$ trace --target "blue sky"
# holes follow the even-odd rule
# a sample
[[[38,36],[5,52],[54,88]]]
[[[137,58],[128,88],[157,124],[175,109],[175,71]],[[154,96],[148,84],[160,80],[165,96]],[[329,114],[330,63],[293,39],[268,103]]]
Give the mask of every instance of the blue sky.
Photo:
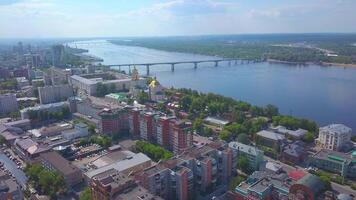
[[[122,36],[151,36],[184,35],[225,34],[268,33],[294,33],[317,32],[356,32],[356,0],[0,0],[0,38],[33,37],[99,37]]]

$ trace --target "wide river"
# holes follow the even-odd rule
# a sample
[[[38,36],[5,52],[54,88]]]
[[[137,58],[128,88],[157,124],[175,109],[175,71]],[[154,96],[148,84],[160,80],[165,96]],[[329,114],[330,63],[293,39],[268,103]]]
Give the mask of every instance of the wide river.
[[[198,65],[198,69],[194,71],[193,64],[181,64],[175,66],[175,71],[171,72],[169,65],[165,66],[151,66],[150,71],[152,76],[156,76],[165,87],[190,88],[204,92],[212,92],[231,97],[261,106],[271,104],[278,106],[281,113],[311,119],[316,121],[321,125],[326,125],[330,123],[342,123],[352,128],[356,132],[356,68],[332,67],[324,67],[315,65],[303,66],[298,66],[283,64],[272,64],[265,62],[264,63],[244,64],[233,64],[230,66],[226,63],[220,63],[218,67],[214,67],[213,63],[202,63]],[[89,41],[93,44],[76,44],[78,48],[88,49],[90,54],[104,59],[103,64],[138,63],[146,63],[180,61],[214,59],[215,57],[191,54],[168,52],[149,49],[141,47],[121,46],[109,43],[93,43],[99,41]],[[139,73],[146,74],[145,66],[138,66]]]

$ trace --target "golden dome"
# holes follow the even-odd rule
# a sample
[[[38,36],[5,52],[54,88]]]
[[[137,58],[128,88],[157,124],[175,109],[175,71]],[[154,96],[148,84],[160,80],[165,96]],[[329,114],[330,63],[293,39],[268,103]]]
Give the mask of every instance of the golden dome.
[[[156,76],[151,82],[149,85],[150,88],[154,88],[160,85],[159,81],[156,79]]]

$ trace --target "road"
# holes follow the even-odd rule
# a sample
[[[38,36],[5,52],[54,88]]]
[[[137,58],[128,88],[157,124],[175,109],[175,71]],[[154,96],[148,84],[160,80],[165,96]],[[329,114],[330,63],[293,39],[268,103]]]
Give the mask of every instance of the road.
[[[28,179],[23,171],[19,169],[17,169],[17,165],[6,156],[5,154],[1,153],[0,156],[0,160],[3,164],[4,162],[4,167],[10,171],[15,177],[19,184],[24,188],[26,188],[26,184],[28,180]]]

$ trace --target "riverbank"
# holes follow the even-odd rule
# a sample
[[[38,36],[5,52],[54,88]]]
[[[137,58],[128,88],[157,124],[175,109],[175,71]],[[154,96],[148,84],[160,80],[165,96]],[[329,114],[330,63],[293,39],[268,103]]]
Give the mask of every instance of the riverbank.
[[[267,59],[267,62],[270,63],[282,64],[299,65],[312,65],[329,66],[346,67],[350,67],[355,68],[356,66],[356,64],[350,64],[338,63],[320,62],[294,62],[286,61],[271,59]]]

